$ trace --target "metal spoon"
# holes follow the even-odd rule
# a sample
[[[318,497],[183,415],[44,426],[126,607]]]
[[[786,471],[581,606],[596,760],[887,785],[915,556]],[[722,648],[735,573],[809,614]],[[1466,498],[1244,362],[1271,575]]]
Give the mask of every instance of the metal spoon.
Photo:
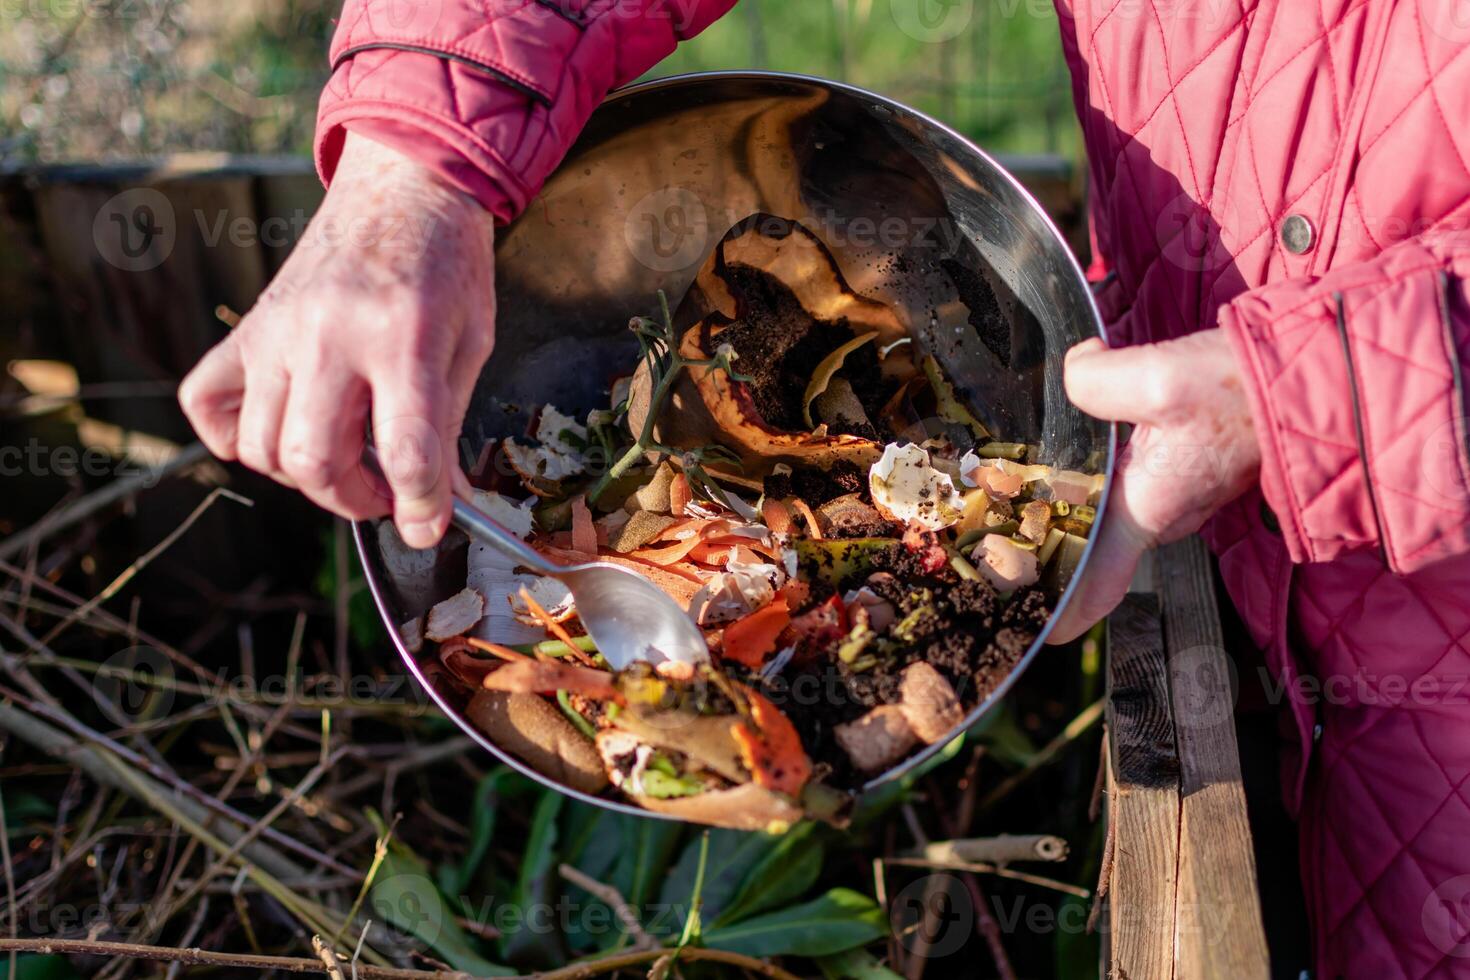
[[[571,591],[579,618],[603,657],[617,671],[637,661],[656,663],[666,660],[692,664],[708,661],[710,654],[703,635],[684,609],[646,578],[629,569],[606,562],[561,565],[553,563],[474,506],[456,497],[453,501],[452,523],[471,537],[503,553],[535,573],[558,579]],[[368,446],[363,453],[364,466],[382,475],[375,448]]]

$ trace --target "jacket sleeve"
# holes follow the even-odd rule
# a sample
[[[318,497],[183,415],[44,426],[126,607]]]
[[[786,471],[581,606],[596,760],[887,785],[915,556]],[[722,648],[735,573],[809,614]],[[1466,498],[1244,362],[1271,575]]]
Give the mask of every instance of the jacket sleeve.
[[[1222,310],[1219,319],[1240,361],[1262,447],[1262,487],[1295,562],[1325,561],[1353,549],[1379,547],[1393,573],[1410,574],[1441,559],[1470,553],[1470,467],[1465,380],[1470,344],[1470,235],[1449,233],[1405,240],[1370,260],[1336,269],[1318,278],[1284,280],[1243,294]]]
[[[332,74],[320,100],[315,146],[316,165],[324,183],[331,183],[348,129],[396,147],[478,199],[502,223],[520,213],[564,155],[594,109],[610,90],[634,79],[731,8],[736,0],[347,0],[330,48]]]

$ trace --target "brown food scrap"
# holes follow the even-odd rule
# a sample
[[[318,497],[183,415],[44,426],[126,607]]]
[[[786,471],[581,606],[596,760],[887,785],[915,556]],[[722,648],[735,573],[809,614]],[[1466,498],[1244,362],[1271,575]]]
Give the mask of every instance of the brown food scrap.
[[[609,534],[609,546],[615,551],[621,554],[627,554],[655,539],[680,520],[670,515],[641,510],[632,513],[627,523]]]
[[[670,513],[677,517],[684,515],[689,504],[693,498],[691,488],[687,477],[682,473],[676,473],[672,480],[669,489],[669,505]]]
[[[420,616],[404,622],[398,626],[398,634],[405,648],[411,653],[418,653],[422,648],[424,641],[424,618]]]
[[[658,436],[664,444],[691,448],[714,438],[740,455],[747,476],[765,475],[779,462],[811,464],[822,468],[842,458],[867,468],[881,453],[876,442],[858,436],[807,431],[801,416],[804,391],[814,366],[836,345],[860,332],[877,331],[880,344],[908,335],[893,307],[854,294],[821,240],[799,224],[767,215],[754,215],[731,230],[714,250],[698,275],[690,294],[717,301],[718,310],[690,308],[699,319],[680,339],[679,352],[690,359],[707,360],[725,343],[739,355],[735,367],[753,380],[736,381],[720,368],[691,368],[672,394],[684,409],[659,426]],[[844,371],[855,384],[860,399],[866,394],[877,404],[888,386],[915,371],[909,358],[891,358],[879,365],[871,344],[845,361]],[[646,416],[647,408],[630,403],[629,422],[636,430]],[[671,432],[675,420],[684,432]],[[701,408],[702,420],[690,419]]]
[[[913,733],[926,744],[931,744],[944,738],[963,721],[964,713],[958,698],[950,682],[930,664],[920,661],[905,667],[901,681],[899,706]]]
[[[860,494],[853,493],[844,495],[828,501],[816,508],[815,514],[824,536],[836,538],[878,537],[890,536],[896,532],[896,527],[882,516],[873,506],[865,502]]]
[[[665,461],[659,465],[649,481],[628,497],[624,504],[624,510],[633,513],[643,511],[664,514],[670,513],[670,487],[676,472],[671,464]]]
[[[803,519],[807,526],[807,533],[814,540],[822,541],[823,535],[819,521],[807,503],[800,498],[792,498],[789,502],[792,507]]]
[[[762,504],[762,520],[774,534],[781,535],[789,533],[792,528],[792,517],[790,509],[780,500],[768,497]]]
[[[1051,508],[1045,501],[1031,501],[1022,507],[1019,533],[1039,545],[1045,540],[1049,527],[1051,515]]]
[[[873,709],[858,719],[835,727],[834,734],[838,743],[847,753],[856,769],[868,773],[877,772],[888,768],[903,758],[917,743],[917,738],[900,707],[896,705],[883,705]]]
[[[813,405],[815,414],[831,433],[853,435],[876,440],[877,433],[851,383],[845,378],[832,379],[827,389],[816,398]]]
[[[636,797],[638,803],[648,810],[673,816],[685,821],[744,831],[760,831],[776,834],[783,833],[806,815],[801,808],[781,795],[753,783],[749,783],[724,790],[710,790],[694,796],[666,799],[650,797]]]
[[[607,778],[600,758],[594,746],[551,704],[534,694],[481,690],[471,699],[466,708],[466,715],[472,723],[495,743],[543,774],[581,792],[597,793],[607,786]]]
[[[439,664],[458,682],[472,689],[478,689],[483,683],[485,676],[499,666],[499,661],[477,655],[471,651],[469,644],[460,638],[452,638],[441,645],[439,652]]]
[[[553,694],[560,690],[579,693],[590,698],[601,700],[620,700],[621,696],[615,689],[611,675],[604,671],[553,660],[527,659],[503,663],[485,675],[482,684],[485,689],[532,694]]]
[[[595,552],[598,547],[598,534],[584,495],[578,495],[572,499],[570,506],[572,523],[571,538],[572,550],[584,552]]]

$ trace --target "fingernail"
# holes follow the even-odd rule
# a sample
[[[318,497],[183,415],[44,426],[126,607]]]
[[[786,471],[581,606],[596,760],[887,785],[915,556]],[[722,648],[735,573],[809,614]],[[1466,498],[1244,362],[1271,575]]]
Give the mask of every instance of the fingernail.
[[[411,547],[417,549],[426,549],[435,545],[440,537],[440,533],[434,521],[423,521],[405,523],[401,529],[404,542]]]
[[[1089,338],[1069,348],[1064,357],[1064,363],[1071,360],[1076,356],[1083,356],[1098,350],[1102,343],[1099,338]]]

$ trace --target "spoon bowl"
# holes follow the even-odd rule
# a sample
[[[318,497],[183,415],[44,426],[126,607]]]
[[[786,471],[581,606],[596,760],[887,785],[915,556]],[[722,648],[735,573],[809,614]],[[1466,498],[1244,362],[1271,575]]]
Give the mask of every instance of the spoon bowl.
[[[458,499],[454,502],[453,523],[472,538],[495,548],[536,573],[558,579],[571,591],[579,619],[601,654],[615,670],[621,670],[638,661],[695,664],[710,660],[704,636],[687,613],[670,597],[646,578],[631,570],[604,561],[561,566],[546,559],[497,522],[469,504]]]

